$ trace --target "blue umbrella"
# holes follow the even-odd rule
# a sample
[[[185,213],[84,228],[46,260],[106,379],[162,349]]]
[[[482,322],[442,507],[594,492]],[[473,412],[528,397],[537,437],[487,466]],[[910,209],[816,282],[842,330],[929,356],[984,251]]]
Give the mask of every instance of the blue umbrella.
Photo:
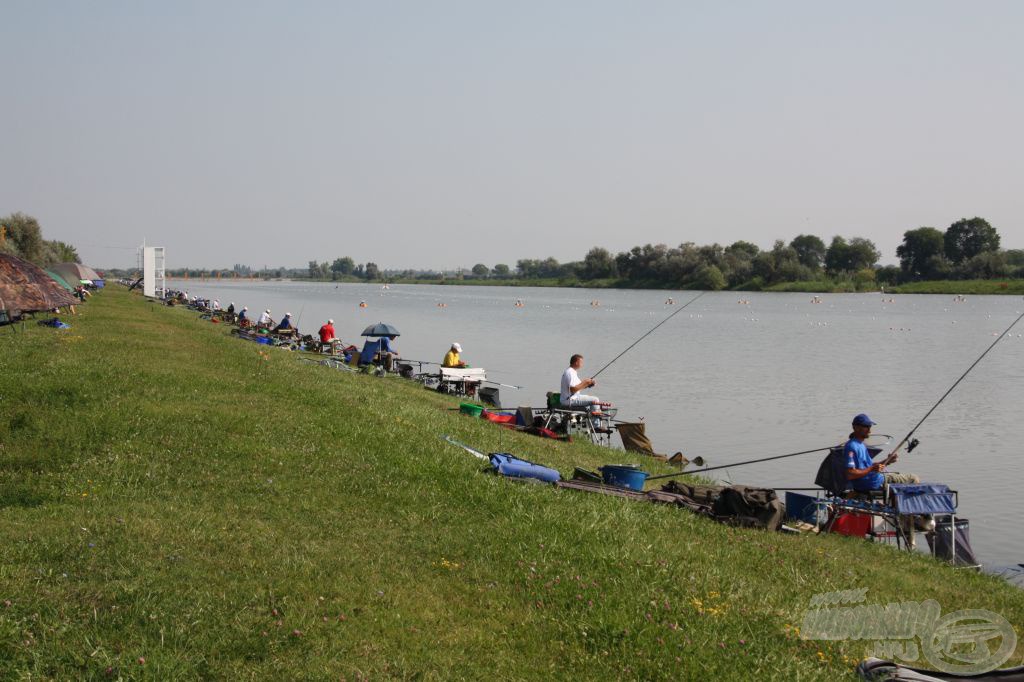
[[[360,336],[369,337],[399,336],[400,334],[398,330],[390,325],[381,322],[366,328]]]

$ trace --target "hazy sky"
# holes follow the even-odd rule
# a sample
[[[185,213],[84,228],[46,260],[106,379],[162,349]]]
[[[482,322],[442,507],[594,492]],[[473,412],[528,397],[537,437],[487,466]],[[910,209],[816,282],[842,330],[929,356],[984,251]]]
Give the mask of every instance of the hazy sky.
[[[1005,247],[1024,247],[1024,43],[1022,2],[568,2],[337,2],[188,2],[0,0],[0,215],[19,210],[39,217],[46,236],[75,243],[86,262],[101,267],[131,265],[142,239],[168,248],[168,266],[296,265],[347,255],[385,267],[468,267],[533,257],[575,260],[596,244],[617,252],[637,244],[750,240],[764,247],[803,232],[873,238],[889,263],[905,229],[980,215],[998,227]]]

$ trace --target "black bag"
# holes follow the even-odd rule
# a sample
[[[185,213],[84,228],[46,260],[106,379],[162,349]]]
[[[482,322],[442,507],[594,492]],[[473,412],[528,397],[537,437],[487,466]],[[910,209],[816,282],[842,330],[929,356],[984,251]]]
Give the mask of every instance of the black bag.
[[[831,448],[821,463],[814,481],[815,485],[819,486],[833,496],[842,496],[849,487],[849,482],[846,478],[842,447]]]
[[[743,526],[777,530],[781,527],[784,516],[784,506],[773,489],[758,488],[743,486],[733,486],[723,489],[713,504],[713,511],[716,517],[723,521]]]

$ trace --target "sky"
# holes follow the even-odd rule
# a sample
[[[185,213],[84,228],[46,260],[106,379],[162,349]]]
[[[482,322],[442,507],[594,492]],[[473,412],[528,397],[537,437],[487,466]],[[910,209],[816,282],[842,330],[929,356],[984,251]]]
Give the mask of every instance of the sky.
[[[680,2],[533,1],[209,2],[3,0],[0,17],[0,216],[17,210],[39,218],[45,237],[73,243],[86,263],[99,267],[133,267],[142,241],[167,248],[167,267],[294,266],[346,256],[386,268],[455,268],[552,256],[561,261],[580,260],[593,245],[620,252],[638,244],[751,241],[765,248],[803,233],[870,238],[890,264],[905,230],[927,225],[943,229],[961,217],[983,216],[999,230],[1006,248],[1024,248],[1024,134],[1024,2]]]

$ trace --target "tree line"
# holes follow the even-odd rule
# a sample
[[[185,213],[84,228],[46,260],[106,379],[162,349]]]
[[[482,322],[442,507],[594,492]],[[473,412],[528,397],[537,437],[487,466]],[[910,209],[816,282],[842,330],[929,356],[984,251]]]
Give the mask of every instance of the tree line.
[[[930,226],[908,230],[896,251],[899,266],[879,266],[880,252],[871,240],[859,237],[834,236],[828,244],[816,235],[802,234],[787,242],[777,239],[769,250],[747,241],[738,241],[726,246],[718,244],[702,245],[686,242],[674,247],[647,244],[614,254],[601,247],[593,247],[580,262],[560,263],[552,257],[543,260],[525,259],[517,261],[515,275],[523,279],[575,279],[583,282],[614,281],[631,286],[667,286],[716,290],[725,288],[756,289],[792,282],[847,282],[857,289],[926,280],[1024,278],[1024,249],[1001,250],[999,232],[982,217],[957,220],[944,231]]]
[[[0,252],[11,254],[43,267],[65,262],[81,262],[75,247],[62,241],[44,239],[40,225],[36,218],[17,212],[0,218]]]
[[[835,236],[827,243],[817,235],[800,234],[788,242],[776,240],[768,250],[743,240],[724,246],[719,244],[699,245],[689,241],[674,247],[647,244],[614,254],[601,246],[590,249],[582,260],[562,263],[554,258],[518,260],[514,267],[499,263],[492,268],[482,263],[449,274],[428,270],[383,270],[375,263],[357,264],[348,256],[325,262],[309,261],[308,278],[336,280],[433,280],[450,278],[604,283],[614,285],[683,288],[718,290],[728,288],[755,290],[786,283],[839,283],[858,290],[923,280],[1024,278],[1024,250],[1001,250],[999,232],[982,217],[957,220],[944,230],[926,226],[906,231],[897,252],[899,266],[879,266],[880,252],[871,239]]]

